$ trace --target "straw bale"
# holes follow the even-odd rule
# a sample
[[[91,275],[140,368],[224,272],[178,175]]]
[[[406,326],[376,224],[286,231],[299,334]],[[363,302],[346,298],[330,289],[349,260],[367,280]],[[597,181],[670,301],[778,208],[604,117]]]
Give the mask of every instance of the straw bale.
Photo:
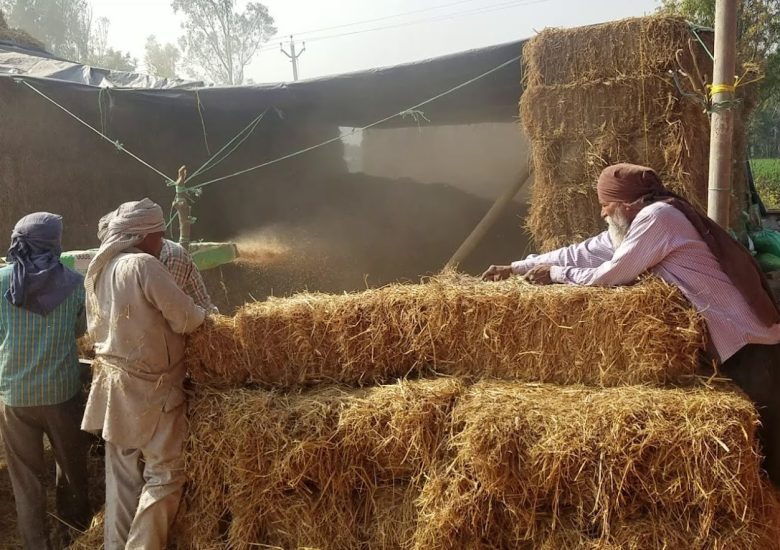
[[[521,117],[532,144],[535,181],[526,225],[540,250],[547,251],[585,238],[603,230],[595,190],[595,182],[603,167],[624,161],[653,167],[667,186],[705,210],[709,156],[709,130],[704,83],[711,79],[712,61],[683,19],[650,16],[581,28],[544,30],[524,47],[527,85],[520,102]],[[755,86],[737,88],[741,104],[735,115],[735,160],[730,222],[738,227],[747,198],[745,174],[740,161],[745,155],[744,132],[739,132],[755,102]],[[702,39],[711,46],[712,33],[702,32]],[[671,76],[678,73],[677,82]]]
[[[192,433],[187,452],[188,491],[187,508],[176,530],[179,546],[249,548],[261,545],[284,548],[570,548],[597,549],[681,547],[686,548],[772,548],[777,539],[776,522],[780,509],[759,473],[755,439],[756,411],[747,399],[730,389],[657,389],[644,386],[600,389],[483,380],[467,389],[463,380],[443,378],[432,380],[405,381],[389,386],[352,389],[332,387],[289,393],[246,389],[229,392],[200,388],[193,402]]]
[[[384,479],[413,478],[421,475],[440,461],[446,452],[445,442],[449,439],[450,415],[456,400],[466,389],[462,380],[447,378],[430,380],[408,381],[369,389],[363,397],[350,398],[340,414],[337,436],[343,455],[366,457],[375,465],[373,475]]]
[[[627,19],[606,24],[567,29],[544,29],[536,38],[525,45],[524,50],[528,86],[543,85],[563,85],[575,82],[617,78],[636,70],[638,60],[642,60],[642,66],[647,72],[663,73],[675,66],[675,56],[681,47],[694,39],[684,19],[668,17],[645,17]],[[704,32],[701,36],[712,50],[712,34]],[[684,54],[690,56],[689,50],[685,47]]]
[[[296,548],[347,549],[361,548],[361,542],[359,526],[365,521],[366,507],[366,500],[359,494],[335,491],[311,492],[291,491],[276,495],[261,517],[255,517],[254,521],[247,515],[243,515],[233,521],[229,547],[238,549],[260,547],[292,549]]]
[[[419,483],[399,483],[393,486],[381,487],[375,492],[372,504],[374,512],[373,519],[365,529],[363,539],[369,541],[371,549],[384,550],[412,548],[418,519],[418,501],[420,493]]]
[[[337,295],[302,293],[289,298],[268,300],[245,306],[236,315],[236,325],[253,363],[253,380],[265,384],[283,386],[303,385],[324,382],[336,382],[357,385],[365,385],[402,376],[418,366],[413,350],[419,337],[421,310],[417,303],[421,297],[417,286],[393,285],[382,289],[371,289],[361,293]]]
[[[759,473],[759,459],[755,451],[755,410],[747,399],[730,389],[659,389],[641,386],[601,389],[484,380],[467,388],[464,380],[443,378],[367,388],[326,387],[288,393],[258,389],[222,390],[199,388],[191,404],[193,411],[186,469],[189,479],[186,510],[176,528],[176,540],[180,547],[379,548],[532,548],[536,549],[711,548],[773,548],[780,509]]]
[[[537,514],[533,530],[517,519],[525,513],[511,498],[503,499],[490,495],[474,480],[448,472],[432,479],[424,488],[420,497],[421,504],[414,540],[414,550],[440,550],[458,548],[484,549],[507,548],[530,550],[637,550],[675,548],[690,550],[777,550],[780,546],[779,532],[776,518],[780,508],[767,482],[763,482],[767,500],[764,506],[750,509],[741,519],[715,518],[706,531],[701,528],[702,516],[681,518],[669,513],[639,516],[611,521],[609,532],[604,532],[598,525],[584,524],[575,514],[569,513],[555,517],[542,511]]]
[[[576,136],[596,136],[608,131],[621,135],[637,133],[637,116],[639,112],[646,121],[656,125],[671,113],[678,112],[681,98],[675,96],[676,89],[672,79],[669,75],[650,74],[622,77],[607,81],[588,82],[556,86],[533,86],[524,91],[520,112],[531,140],[565,138]],[[701,113],[700,121],[707,123],[706,115]]]
[[[639,383],[658,384],[681,381],[695,372],[706,333],[701,318],[675,288],[653,278],[634,286],[619,288],[591,288],[567,286],[537,287],[516,279],[493,284],[451,274],[435,277],[420,285],[395,285],[350,295],[305,294],[245,306],[238,314],[235,321],[244,351],[237,354],[244,363],[234,367],[229,360],[211,359],[209,355],[198,356],[203,344],[191,345],[189,366],[195,380],[210,380],[229,386],[234,380],[219,380],[220,373],[249,371],[249,381],[268,387],[286,388],[332,382],[354,385],[388,382],[398,378],[435,373],[476,378],[491,377],[536,382],[614,386]],[[199,336],[201,342],[216,342],[207,328]],[[206,351],[220,358],[219,349]]]
[[[702,389],[658,389],[642,387],[593,389],[485,381],[472,387],[453,411],[453,422],[461,428],[452,440],[460,462],[486,493],[514,503],[514,521],[532,531],[538,510],[550,511],[555,516],[573,513],[584,525],[597,525],[606,536],[614,522],[644,514],[655,516],[669,514],[682,520],[696,520],[703,539],[712,531],[715,519],[737,522],[749,511],[762,503],[760,464],[755,435],[758,418],[753,404],[737,391]]]
[[[501,501],[487,497],[474,499],[474,495],[448,493],[449,500],[461,513],[450,517],[452,522],[443,526],[449,531],[437,531],[436,527],[421,521],[418,505],[420,490],[415,485],[399,483],[393,486],[379,486],[365,500],[364,509],[370,513],[362,515],[348,514],[334,518],[342,533],[316,517],[321,513],[333,514],[334,508],[327,508],[314,499],[282,499],[270,514],[274,519],[269,537],[261,545],[273,548],[368,548],[380,550],[400,549],[509,548],[543,550],[643,550],[651,548],[684,548],[688,550],[777,550],[780,546],[780,534],[777,521],[780,509],[777,499],[770,495],[771,488],[765,487],[768,497],[764,507],[750,511],[741,522],[716,521],[706,539],[702,539],[695,524],[686,524],[673,517],[645,517],[615,522],[608,537],[591,526],[582,526],[570,515],[553,524],[546,518],[541,518],[535,536],[530,539],[513,525],[511,509]],[[102,511],[95,516],[89,529],[68,546],[68,550],[95,550],[103,548],[104,515]],[[175,533],[172,547],[213,549],[229,547],[222,541],[201,542],[192,540],[187,533]],[[347,509],[343,504],[335,508],[342,512]],[[251,547],[239,544],[236,548]]]
[[[416,501],[419,491],[414,485],[400,482],[395,485],[372,487],[362,491],[342,492],[338,491],[306,494],[295,493],[280,495],[266,515],[262,524],[255,524],[255,528],[260,527],[251,538],[231,542],[231,547],[239,548],[252,547],[251,541],[258,541],[265,546],[283,548],[319,548],[351,550],[355,548],[388,549],[411,548],[417,517]]]
[[[505,522],[505,514],[496,498],[485,492],[473,478],[464,474],[462,468],[454,468],[444,465],[430,473],[419,497],[419,511],[417,528],[414,537],[414,550],[465,548],[477,549],[495,547],[500,549],[508,538]]]
[[[621,162],[628,162],[657,167],[659,175],[669,189],[681,195],[702,211],[706,210],[708,142],[697,138],[691,125],[684,125],[680,120],[653,126],[648,134],[620,135],[606,130],[597,137],[588,138],[580,134],[573,138],[550,139],[538,140],[533,153],[537,174],[532,192],[532,205],[525,223],[541,250],[551,250],[583,240],[604,230],[605,225],[600,215],[600,208],[595,187],[598,176],[605,166]],[[733,216],[745,201],[741,195],[745,188],[744,177],[735,175],[732,206]]]
[[[228,420],[234,431],[248,437],[253,446],[233,450],[234,464],[245,460],[257,464],[258,456],[265,457],[262,486],[273,490],[277,487],[291,488],[314,484],[322,487],[335,483],[349,484],[357,480],[394,479],[402,474],[411,476],[438,459],[446,436],[449,413],[455,399],[464,389],[460,380],[444,379],[399,382],[393,385],[349,391],[342,388],[330,387],[306,392],[282,395],[261,391],[240,392],[238,398],[228,397]],[[250,484],[255,493],[257,480],[242,478],[236,482]]]
[[[547,287],[532,286],[518,279],[499,285],[474,282],[469,286],[448,284],[446,280],[436,282],[431,297],[428,331],[433,334],[434,347],[430,359],[435,359],[438,371],[460,376],[487,377],[535,382],[542,381],[563,384],[622,385],[640,381],[644,383],[662,383],[679,380],[695,371],[702,342],[703,326],[700,318],[676,289],[657,279],[650,279],[643,284],[620,288],[591,288],[556,285]]]
[[[619,521],[614,524],[609,535],[597,534],[594,530],[573,525],[558,529],[552,529],[546,537],[542,547],[551,550],[565,548],[588,550],[643,550],[651,548],[676,548],[694,550],[777,550],[780,546],[780,534],[776,525],[772,524],[770,515],[780,513],[780,507],[776,501],[768,504],[766,510],[750,510],[741,521],[716,519],[711,527],[702,535],[702,530],[696,522],[687,522],[671,515]]]
[[[194,382],[216,387],[239,386],[244,384],[249,376],[249,359],[237,336],[234,318],[221,315],[209,315],[201,327],[189,336],[185,352],[185,362]]]
[[[387,541],[408,536],[409,526],[392,526],[389,517],[410,517],[410,508],[381,511],[372,503],[388,501],[392,495],[385,494],[393,487],[414,499],[413,481],[441,458],[448,432],[451,407],[464,389],[461,381],[444,378],[435,380],[409,381],[387,386],[352,390],[336,387],[284,394],[262,390],[221,391],[201,388],[192,404],[191,436],[187,451],[188,492],[187,507],[177,530],[202,546],[226,540],[237,549],[255,541],[287,547],[293,541],[313,547],[329,540],[325,546],[351,548],[355,541],[375,536]],[[376,516],[387,524],[380,529],[364,519]]]
[[[190,431],[185,454],[185,470],[188,480],[185,495],[174,530],[176,539],[189,541],[189,547],[208,548],[225,540],[227,527],[230,518],[227,470],[231,462],[238,434],[234,433],[225,410],[226,396],[217,390],[206,390],[199,388],[189,402],[189,413]]]

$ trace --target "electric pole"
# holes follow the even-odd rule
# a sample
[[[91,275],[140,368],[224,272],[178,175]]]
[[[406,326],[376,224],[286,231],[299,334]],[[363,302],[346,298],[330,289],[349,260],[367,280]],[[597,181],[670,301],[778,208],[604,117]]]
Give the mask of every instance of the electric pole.
[[[708,216],[724,228],[728,227],[730,215],[730,197],[732,185],[732,152],[735,82],[737,0],[716,0],[713,82],[711,92],[712,102],[708,195]]]
[[[281,52],[285,54],[289,58],[290,58],[293,70],[293,80],[296,81],[298,80],[298,66],[297,61],[300,56],[305,52],[306,47],[303,41],[303,48],[300,52],[296,53],[295,43],[291,34],[290,36],[290,52],[288,53],[284,48],[283,44],[280,42],[280,48]]]

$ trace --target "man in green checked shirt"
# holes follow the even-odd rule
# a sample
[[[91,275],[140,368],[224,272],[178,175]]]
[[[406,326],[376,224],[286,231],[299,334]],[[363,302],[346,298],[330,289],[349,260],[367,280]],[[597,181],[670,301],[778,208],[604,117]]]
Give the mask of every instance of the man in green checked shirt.
[[[80,425],[83,408],[80,398],[79,367],[76,340],[86,330],[83,277],[60,264],[62,218],[55,214],[39,212],[24,217],[15,225],[7,258],[10,265],[0,268],[0,434],[4,443],[8,470],[15,498],[19,532],[25,549],[38,550],[50,548],[46,525],[46,501],[43,439],[44,433],[51,443],[57,463],[56,490],[57,516],[69,525],[84,530],[91,520],[87,492],[86,443]]]

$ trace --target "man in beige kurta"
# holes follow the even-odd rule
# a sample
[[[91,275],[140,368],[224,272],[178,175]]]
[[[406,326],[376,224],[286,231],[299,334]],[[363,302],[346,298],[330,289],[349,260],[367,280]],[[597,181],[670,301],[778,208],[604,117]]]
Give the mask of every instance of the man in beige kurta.
[[[90,265],[85,281],[89,333],[95,341],[96,367],[81,429],[101,434],[106,441],[106,487],[105,550],[125,548],[161,549],[167,545],[169,529],[179,506],[184,480],[182,450],[187,433],[185,395],[182,387],[185,371],[183,364],[184,334],[191,332],[203,322],[206,312],[178,287],[172,276],[158,259],[164,233],[164,220],[161,208],[148,199],[120,205],[101,239],[101,247]]]

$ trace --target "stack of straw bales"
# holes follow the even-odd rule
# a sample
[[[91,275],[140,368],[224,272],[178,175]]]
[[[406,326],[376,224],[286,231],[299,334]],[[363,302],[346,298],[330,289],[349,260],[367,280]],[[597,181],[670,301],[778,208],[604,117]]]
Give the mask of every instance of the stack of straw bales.
[[[712,59],[683,19],[664,17],[631,19],[578,29],[546,29],[526,44],[524,51],[526,87],[521,100],[521,118],[532,145],[535,180],[527,226],[541,250],[549,250],[594,234],[600,229],[599,208],[594,186],[598,175],[605,166],[620,162],[630,162],[654,167],[668,187],[686,197],[695,205],[704,207],[706,200],[710,124],[706,112],[706,84],[712,81]],[[735,116],[735,161],[732,217],[735,222],[746,203],[746,184],[743,163],[745,156],[744,124],[752,104],[752,89],[741,87],[738,94],[743,101]],[[712,52],[712,33],[699,31],[700,38]]]
[[[751,402],[729,386],[707,387],[693,379],[705,332],[701,320],[675,289],[652,277],[632,287],[613,289],[530,286],[518,281],[485,283],[449,274],[418,285],[398,285],[342,296],[305,294],[246,306],[233,318],[217,318],[190,339],[188,362],[196,384],[186,468],[190,479],[185,508],[176,528],[179,546],[198,548],[228,547],[429,549],[480,548],[608,549],[629,548],[777,548],[779,506],[762,475],[756,441],[757,414]]]
[[[456,379],[439,378],[361,389],[327,387],[283,394],[266,390],[203,390],[194,403],[187,470],[191,479],[186,511],[179,523],[181,546],[247,548],[256,545],[285,548],[662,548],[777,548],[777,503],[761,477],[755,445],[756,413],[750,402],[738,393],[704,388],[660,389],[643,386],[601,389],[487,380],[470,385]]]

